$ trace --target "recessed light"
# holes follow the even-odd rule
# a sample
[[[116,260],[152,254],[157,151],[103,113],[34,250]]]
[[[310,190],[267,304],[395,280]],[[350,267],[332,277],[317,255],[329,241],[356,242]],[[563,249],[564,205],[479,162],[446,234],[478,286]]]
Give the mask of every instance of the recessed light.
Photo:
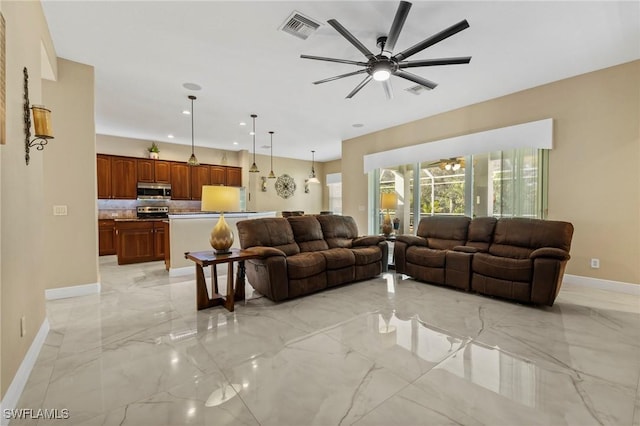
[[[173,139],[174,137],[174,135],[173,134],[169,134],[166,136],[170,139]]]
[[[183,87],[186,89],[194,91],[198,91],[202,89],[203,88],[199,85],[195,83],[192,83],[188,82],[183,84]]]
[[[191,112],[187,110],[184,110],[183,109],[182,114],[186,115],[190,115],[191,113]]]
[[[239,125],[242,126],[246,126],[246,122],[240,122]]]
[[[351,126],[355,128],[360,128],[364,126],[362,123],[356,123]]]
[[[233,144],[234,145],[238,145],[238,142],[234,141]]]
[[[255,136],[255,132],[251,131],[250,130],[249,135],[253,136],[254,134]]]

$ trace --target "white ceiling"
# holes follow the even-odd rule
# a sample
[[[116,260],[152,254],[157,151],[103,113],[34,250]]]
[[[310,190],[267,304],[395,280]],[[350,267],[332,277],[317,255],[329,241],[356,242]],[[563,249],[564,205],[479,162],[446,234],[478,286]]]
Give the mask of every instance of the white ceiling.
[[[274,156],[310,159],[310,150],[316,150],[316,160],[324,161],[340,158],[342,140],[564,78],[634,60],[640,58],[640,2],[434,1],[415,1],[396,46],[396,53],[466,18],[471,27],[414,56],[410,60],[444,57],[473,56],[470,64],[411,69],[414,73],[440,84],[436,89],[417,96],[402,90],[415,84],[397,77],[391,77],[395,98],[388,101],[379,82],[371,82],[350,101],[344,98],[364,77],[355,76],[319,85],[311,82],[359,69],[351,65],[300,59],[301,54],[365,61],[364,56],[325,22],[334,17],[374,53],[378,53],[376,37],[387,34],[399,2],[395,1],[226,1],[70,1],[44,0],[43,6],[58,56],[94,66],[96,83],[96,132],[103,134],[185,144],[191,144],[190,117],[180,112],[191,107],[187,95],[195,94],[195,145],[232,150],[251,149],[251,113],[257,113],[257,153],[268,154],[269,131],[274,130]],[[306,41],[277,30],[294,10],[325,24]],[[198,83],[203,89],[194,93],[182,87],[184,82]]]

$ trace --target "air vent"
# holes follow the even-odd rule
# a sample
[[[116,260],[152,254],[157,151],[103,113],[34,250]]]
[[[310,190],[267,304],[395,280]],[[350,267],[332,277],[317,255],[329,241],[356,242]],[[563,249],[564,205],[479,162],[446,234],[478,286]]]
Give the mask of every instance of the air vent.
[[[320,23],[317,22],[303,15],[298,12],[294,11],[285,21],[279,29],[287,33],[295,36],[301,39],[305,40],[320,27]]]
[[[404,89],[407,91],[415,95],[420,95],[423,91],[427,91],[428,89],[424,86],[417,84],[419,85],[412,86],[408,88]]]

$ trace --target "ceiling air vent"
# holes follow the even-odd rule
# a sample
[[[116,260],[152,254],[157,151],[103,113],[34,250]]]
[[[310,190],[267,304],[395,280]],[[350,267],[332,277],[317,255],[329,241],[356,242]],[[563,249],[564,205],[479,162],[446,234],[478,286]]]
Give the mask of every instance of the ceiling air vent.
[[[285,21],[279,29],[287,33],[302,39],[305,40],[320,27],[321,24],[305,16],[298,12],[294,11]]]
[[[427,91],[428,90],[427,88],[423,86],[418,84],[405,89],[407,91],[415,95],[420,95],[423,91]]]

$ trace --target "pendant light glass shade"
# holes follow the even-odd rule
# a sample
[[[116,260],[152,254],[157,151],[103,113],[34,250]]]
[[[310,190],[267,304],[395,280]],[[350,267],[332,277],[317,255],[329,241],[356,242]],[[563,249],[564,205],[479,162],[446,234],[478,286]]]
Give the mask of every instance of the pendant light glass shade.
[[[252,134],[253,140],[253,163],[250,168],[249,171],[251,173],[259,173],[259,170],[256,164],[255,157],[255,120],[257,117],[256,113],[251,115],[251,116],[253,120],[253,130]]]
[[[311,172],[310,176],[308,180],[308,183],[320,183],[319,179],[317,178],[315,174],[314,161],[315,158],[314,157],[315,152],[316,151],[312,150],[312,165]]]
[[[199,165],[199,163],[194,153],[194,125],[193,102],[196,98],[196,96],[190,95],[188,97],[191,101],[191,142],[192,152],[190,157],[186,163],[190,166],[195,166]]]
[[[274,179],[277,177],[276,176],[273,170],[273,136],[274,132],[272,131],[269,132],[271,138],[270,149],[270,154],[271,168],[270,172],[268,176],[269,179]]]

